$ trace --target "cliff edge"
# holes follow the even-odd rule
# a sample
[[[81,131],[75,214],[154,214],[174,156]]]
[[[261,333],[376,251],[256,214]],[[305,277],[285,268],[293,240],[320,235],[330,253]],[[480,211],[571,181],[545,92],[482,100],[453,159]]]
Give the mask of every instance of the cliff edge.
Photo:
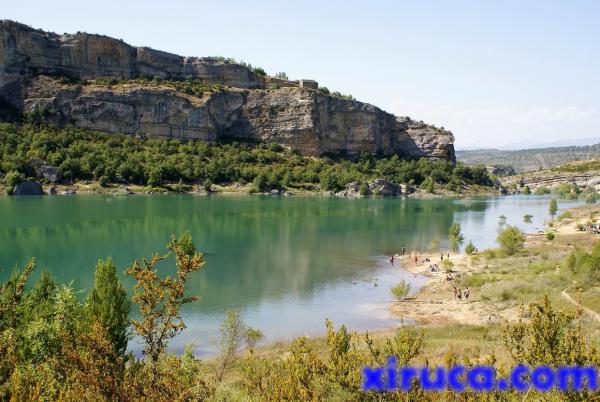
[[[455,160],[452,132],[406,118],[397,117],[372,105],[328,94],[313,88],[304,88],[296,82],[261,76],[245,65],[218,58],[184,57],[144,47],[133,47],[120,40],[105,36],[83,33],[59,35],[38,30],[16,22],[0,20],[0,108],[13,108],[35,116],[44,122],[61,126],[69,124],[102,132],[214,141],[230,138],[275,142],[306,155],[378,153],[385,155],[397,154],[405,157]],[[182,82],[201,86],[202,90],[189,90]]]

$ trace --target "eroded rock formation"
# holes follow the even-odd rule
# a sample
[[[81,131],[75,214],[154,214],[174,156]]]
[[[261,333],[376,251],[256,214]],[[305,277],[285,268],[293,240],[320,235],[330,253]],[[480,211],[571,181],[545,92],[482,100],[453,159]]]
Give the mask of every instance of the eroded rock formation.
[[[342,154],[354,155],[364,152],[455,160],[452,134],[448,131],[406,118],[399,118],[372,105],[329,95],[313,89],[295,87],[265,88],[267,81],[241,64],[221,62],[215,59],[187,58],[146,48],[134,48],[119,40],[103,36],[86,34],[58,35],[38,30],[10,21],[0,21],[0,105],[6,104],[25,112],[36,113],[48,123],[60,125],[72,124],[76,126],[109,133],[141,134],[151,136],[216,141],[224,138],[255,139],[278,143],[296,150],[305,155]],[[158,84],[121,83],[114,85],[100,85],[89,81],[82,84],[68,83],[55,76],[65,76],[83,79],[102,77],[132,78],[146,76],[174,80],[191,78],[201,79],[203,83],[221,85],[222,89],[197,96],[181,92],[168,85]]]

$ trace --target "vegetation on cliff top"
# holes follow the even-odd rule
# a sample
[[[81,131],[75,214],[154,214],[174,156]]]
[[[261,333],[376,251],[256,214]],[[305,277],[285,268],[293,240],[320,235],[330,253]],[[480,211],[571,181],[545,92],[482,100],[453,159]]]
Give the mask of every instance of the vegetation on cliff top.
[[[285,149],[276,144],[248,143],[210,144],[198,141],[183,142],[176,139],[146,139],[123,135],[107,135],[74,128],[58,129],[30,124],[23,125],[0,123],[0,173],[6,185],[12,185],[19,180],[37,176],[30,162],[30,158],[38,158],[61,170],[63,183],[82,180],[96,180],[102,185],[121,183],[159,187],[174,183],[203,185],[231,183],[253,183],[256,191],[285,188],[315,190],[339,191],[347,184],[355,181],[363,183],[378,178],[399,184],[407,183],[415,186],[434,183],[439,187],[459,192],[461,187],[469,184],[488,185],[492,184],[484,166],[468,167],[461,163],[453,164],[449,161],[424,159],[408,160],[397,156],[385,157],[364,154],[354,159],[335,157],[309,158]]]

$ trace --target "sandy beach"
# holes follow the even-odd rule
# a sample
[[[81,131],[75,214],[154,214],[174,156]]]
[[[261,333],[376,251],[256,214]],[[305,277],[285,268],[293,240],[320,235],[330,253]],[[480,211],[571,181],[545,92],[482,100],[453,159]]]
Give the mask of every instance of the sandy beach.
[[[430,280],[413,296],[401,301],[392,302],[391,310],[393,315],[414,320],[422,325],[444,325],[454,323],[476,325],[506,321],[512,321],[520,318],[520,308],[501,309],[494,309],[492,305],[482,302],[480,291],[476,289],[470,289],[470,296],[468,300],[455,300],[452,287],[457,286],[457,280],[463,276],[485,270],[486,264],[480,256],[481,252],[470,256],[465,253],[450,252],[449,256],[444,251],[444,260],[448,259],[453,263],[451,275],[453,279],[447,280],[447,274],[441,263],[440,252],[433,252],[412,252],[403,256],[395,255],[395,263],[400,263],[402,268],[412,273],[427,276]],[[577,229],[577,224],[585,224],[589,219],[590,212],[598,209],[595,205],[571,210],[572,217],[561,221],[553,221],[551,227],[548,223],[545,231],[551,231],[560,236],[569,236],[583,233]],[[525,248],[547,241],[545,232],[527,233]],[[433,264],[437,264],[440,269],[436,272],[431,272],[429,267]],[[429,256],[430,262],[424,261]]]

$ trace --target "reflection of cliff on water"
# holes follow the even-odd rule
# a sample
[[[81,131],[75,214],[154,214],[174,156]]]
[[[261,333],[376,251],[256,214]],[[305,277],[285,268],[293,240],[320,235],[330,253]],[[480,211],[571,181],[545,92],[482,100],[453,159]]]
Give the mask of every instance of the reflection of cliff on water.
[[[195,308],[204,311],[217,311],[256,303],[265,298],[278,299],[293,293],[309,299],[313,291],[330,283],[351,278],[370,268],[369,256],[398,252],[403,245],[408,249],[422,249],[436,240],[443,242],[456,212],[485,211],[485,202],[464,203],[447,200],[356,200],[321,198],[229,197],[183,196],[142,196],[122,197],[86,196],[15,199],[6,197],[0,198],[0,274],[3,279],[17,262],[21,267],[28,258],[35,255],[39,267],[46,267],[62,282],[74,281],[75,288],[90,288],[93,282],[93,271],[97,259],[112,256],[119,269],[124,269],[135,258],[149,257],[156,252],[162,252],[170,234],[190,231],[199,250],[206,253],[207,268],[190,280],[190,291],[204,298]]]

